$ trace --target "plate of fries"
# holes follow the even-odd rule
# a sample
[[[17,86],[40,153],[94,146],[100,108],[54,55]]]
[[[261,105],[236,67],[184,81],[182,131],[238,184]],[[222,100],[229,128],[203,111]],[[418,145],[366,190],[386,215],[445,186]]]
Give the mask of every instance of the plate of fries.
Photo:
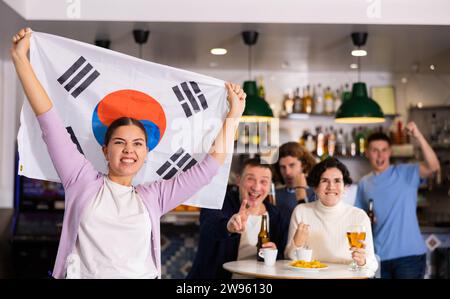
[[[302,260],[295,260],[288,263],[287,266],[292,269],[305,271],[309,271],[314,272],[327,269],[328,267],[329,266],[316,260],[313,260],[309,262]]]

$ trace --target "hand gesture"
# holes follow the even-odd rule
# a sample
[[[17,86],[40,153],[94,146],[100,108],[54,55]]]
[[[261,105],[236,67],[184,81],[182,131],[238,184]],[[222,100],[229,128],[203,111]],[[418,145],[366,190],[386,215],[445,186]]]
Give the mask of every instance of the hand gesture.
[[[356,262],[358,266],[364,266],[366,263],[366,252],[365,250],[366,246],[364,242],[365,241],[358,241],[362,244],[362,248],[352,247],[350,249],[352,252],[352,259]]]
[[[16,34],[12,37],[11,55],[14,57],[26,57],[30,47],[30,38],[32,31],[30,28],[23,28]]]
[[[417,139],[418,138],[422,135],[420,131],[417,127],[417,126],[414,122],[410,122],[406,125],[405,129],[407,134],[411,136],[412,136]]]
[[[227,90],[228,94],[227,99],[229,103],[230,106],[229,117],[236,118],[240,118],[245,108],[245,103],[246,95],[242,89],[241,89],[240,85],[226,82],[228,83],[225,83]]]
[[[306,187],[307,185],[306,177],[304,173],[302,172],[301,172],[297,174],[294,179],[294,186],[296,187],[303,186],[301,187]]]
[[[240,233],[244,232],[246,228],[246,224],[249,214],[247,203],[248,203],[247,199],[243,199],[238,213],[234,214],[230,219],[227,224],[227,230],[232,233]]]
[[[300,224],[298,226],[294,236],[294,243],[296,247],[301,247],[305,246],[308,240],[310,231],[310,227],[309,225],[302,222],[300,222]]]

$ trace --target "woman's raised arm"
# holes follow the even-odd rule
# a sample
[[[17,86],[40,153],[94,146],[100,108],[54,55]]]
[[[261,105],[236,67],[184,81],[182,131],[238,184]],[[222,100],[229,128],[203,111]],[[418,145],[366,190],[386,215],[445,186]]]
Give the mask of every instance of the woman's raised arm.
[[[227,98],[230,106],[230,109],[226,117],[222,127],[213,144],[209,153],[210,155],[222,165],[224,162],[228,153],[232,153],[234,145],[234,140],[235,132],[238,126],[240,118],[245,108],[245,103],[246,95],[239,85],[231,83],[226,83],[226,86],[228,94]]]
[[[37,78],[34,72],[27,55],[30,47],[30,38],[33,31],[29,28],[24,28],[12,37],[11,56],[16,70],[28,100],[35,114],[39,115],[44,113],[51,109],[53,105],[46,92]]]

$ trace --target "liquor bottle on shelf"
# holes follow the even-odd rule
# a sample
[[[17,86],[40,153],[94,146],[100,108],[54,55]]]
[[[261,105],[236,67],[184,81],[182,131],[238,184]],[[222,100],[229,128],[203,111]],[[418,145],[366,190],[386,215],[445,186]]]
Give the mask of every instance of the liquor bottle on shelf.
[[[343,135],[343,130],[344,129],[340,128],[337,134],[336,141],[336,154],[342,157],[345,157],[347,154],[347,148],[344,133]]]
[[[447,119],[445,119],[444,122],[444,124],[440,130],[438,136],[438,143],[444,145],[449,145],[450,143],[450,131],[449,124]]]
[[[324,132],[323,134],[322,129],[320,126],[316,128],[316,132],[317,132],[316,136],[317,143],[316,154],[320,159],[324,156],[325,152],[324,143],[325,142],[324,137]]]
[[[332,157],[335,155],[336,145],[336,136],[334,130],[332,126],[330,126],[330,129],[329,134],[327,140],[327,146],[328,156]]]
[[[336,95],[334,101],[334,105],[333,109],[335,113],[338,110],[342,103],[342,93],[340,89],[337,89],[336,91]]]
[[[364,156],[366,148],[366,139],[363,128],[360,126],[356,134],[356,138],[357,152],[360,156]]]
[[[264,99],[265,97],[265,90],[263,76],[259,76],[258,79],[258,96]]]
[[[307,129],[303,130],[301,135],[300,135],[298,143],[302,146],[304,147],[305,146],[306,138],[306,130]]]
[[[287,116],[292,113],[293,113],[293,110],[294,102],[290,92],[286,92],[284,95],[284,97],[282,107],[282,114],[283,116]]]
[[[313,111],[313,99],[311,93],[310,85],[307,85],[306,89],[305,87],[304,95],[302,99],[303,104],[302,107],[302,112],[304,113],[311,114]]]
[[[293,113],[301,113],[303,108],[302,107],[302,100],[300,96],[300,89],[298,86],[294,94],[293,104],[294,102],[293,109]]]
[[[351,135],[348,139],[349,146],[350,150],[350,154],[352,157],[356,156],[357,152],[356,137],[356,130],[357,129],[353,128],[351,134]]]
[[[436,113],[432,113],[432,118],[430,122],[430,141],[432,142],[436,142],[437,140],[438,135],[437,132],[437,126]]]
[[[324,113],[328,115],[330,115],[334,112],[333,109],[333,95],[331,90],[330,87],[327,87],[324,96]]]
[[[342,94],[342,102],[344,102],[350,99],[351,97],[351,92],[349,86],[349,85],[347,82],[344,86],[344,88]]]
[[[314,152],[316,149],[316,142],[314,137],[312,133],[308,130],[306,132],[305,146],[306,150],[310,152],[310,153],[314,153]]]
[[[395,143],[399,144],[403,144],[404,142],[403,143],[404,138],[403,135],[404,135],[402,122],[400,121],[398,121],[397,126],[397,142]]]
[[[323,90],[321,85],[320,82],[317,86],[317,89],[315,94],[314,103],[314,112],[317,114],[323,114],[324,109],[324,105]]]

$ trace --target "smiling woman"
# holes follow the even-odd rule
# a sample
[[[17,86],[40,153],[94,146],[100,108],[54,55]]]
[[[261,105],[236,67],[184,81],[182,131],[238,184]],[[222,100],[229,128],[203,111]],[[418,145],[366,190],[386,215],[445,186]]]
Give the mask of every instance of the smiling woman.
[[[349,251],[346,236],[346,230],[349,225],[364,225],[370,230],[370,220],[364,211],[342,202],[342,197],[346,186],[352,183],[348,170],[338,159],[328,158],[313,167],[307,179],[309,186],[313,187],[317,197],[317,201],[297,206],[292,213],[285,255],[294,260],[296,259],[296,250],[305,246],[313,250],[313,259],[323,262],[338,263],[349,263],[352,259],[359,265],[375,274],[378,264],[374,254],[372,235],[371,231],[367,232],[367,238],[360,248],[353,247]]]
[[[160,217],[182,203],[210,182],[218,172],[233,144],[234,134],[225,134],[225,128],[235,131],[245,106],[245,94],[238,84],[226,83],[228,95],[229,110],[222,128],[214,141],[214,146],[201,162],[171,179],[131,186],[133,178],[141,168],[147,156],[148,150],[157,144],[165,129],[165,122],[160,114],[154,119],[146,115],[139,116],[141,111],[135,107],[132,112],[138,117],[151,122],[149,135],[146,124],[131,118],[121,118],[112,122],[104,137],[103,152],[108,163],[108,173],[104,174],[96,170],[89,160],[77,150],[47,93],[36,76],[27,55],[30,45],[31,28],[25,28],[12,37],[11,56],[29,103],[37,117],[48,151],[65,191],[65,211],[62,231],[53,276],[57,278],[161,278],[160,243]],[[94,118],[103,130],[110,120],[105,120],[103,102],[96,109]],[[129,100],[125,103],[130,106],[135,105],[133,101]],[[128,94],[137,95],[133,92],[128,90]]]
[[[145,161],[148,153],[147,140],[147,134],[143,125],[138,121],[132,118],[123,117],[116,120],[109,126],[105,136],[105,144],[102,148],[107,162],[109,171],[108,176],[111,180],[126,186],[130,186],[133,178],[140,169]]]

